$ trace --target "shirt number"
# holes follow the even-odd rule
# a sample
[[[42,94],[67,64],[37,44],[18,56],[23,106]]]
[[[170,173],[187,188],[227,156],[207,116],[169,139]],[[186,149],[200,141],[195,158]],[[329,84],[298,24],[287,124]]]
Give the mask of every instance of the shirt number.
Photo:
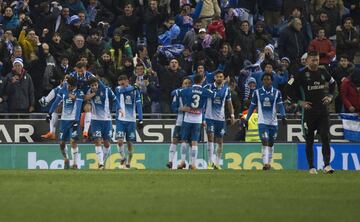
[[[200,99],[200,96],[195,94],[195,95],[192,96],[193,102],[191,104],[192,108],[198,108]]]

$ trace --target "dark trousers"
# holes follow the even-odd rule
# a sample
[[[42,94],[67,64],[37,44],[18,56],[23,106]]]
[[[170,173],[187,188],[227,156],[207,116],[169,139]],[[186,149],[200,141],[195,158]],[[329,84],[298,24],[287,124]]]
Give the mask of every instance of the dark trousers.
[[[330,161],[330,148],[329,125],[329,116],[326,114],[322,115],[318,115],[312,116],[311,115],[305,116],[304,125],[306,145],[306,153],[307,159],[309,166],[309,168],[314,168],[314,148],[313,150],[314,136],[315,130],[317,130],[317,133],[320,134],[320,138],[322,143],[322,149],[323,159],[325,166],[329,165]]]

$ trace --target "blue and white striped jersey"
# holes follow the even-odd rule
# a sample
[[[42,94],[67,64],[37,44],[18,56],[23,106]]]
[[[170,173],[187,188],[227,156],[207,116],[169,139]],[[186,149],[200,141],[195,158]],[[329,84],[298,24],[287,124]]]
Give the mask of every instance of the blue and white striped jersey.
[[[214,92],[216,92],[216,97],[214,98],[208,98],[207,101],[205,114],[205,118],[208,119],[220,121],[225,121],[225,103],[228,101],[232,102],[231,101],[231,94],[230,89],[227,84],[224,84],[218,88],[214,82],[213,84],[209,85],[208,85],[204,88],[207,88]]]
[[[62,101],[62,110],[61,119],[64,120],[74,120],[79,121],[80,119],[81,110],[83,101],[83,97],[84,95],[82,91],[78,89],[71,91],[68,90],[67,87],[63,87],[58,93],[56,98],[50,109],[50,113],[53,113],[60,102]],[[74,95],[76,96],[75,100],[71,99],[68,94]]]
[[[180,91],[184,88],[180,88],[175,90],[170,94],[173,96],[173,100],[171,106],[173,112],[177,112],[176,126],[181,126],[183,122],[184,117],[184,113],[178,109],[183,106],[183,100],[180,96]]]
[[[192,87],[187,88],[180,91],[180,95],[183,100],[185,106],[192,108],[192,112],[186,112],[184,116],[184,122],[191,123],[202,123],[203,119],[203,114],[207,98],[211,98],[215,97],[215,93],[208,89],[206,89],[199,85],[194,84]]]
[[[115,92],[116,98],[118,99],[120,106],[125,114],[123,116],[119,115],[117,115],[117,120],[129,122],[136,122],[136,110],[139,116],[139,120],[143,120],[142,113],[142,104],[141,100],[140,93],[137,89],[132,86],[125,87],[117,86]]]
[[[276,126],[278,125],[277,120],[277,106],[278,106],[281,117],[285,117],[285,110],[282,99],[281,92],[278,90],[272,87],[271,88],[266,90],[263,86],[260,88],[255,90],[253,95],[248,114],[246,118],[248,120],[250,117],[256,106],[257,106],[258,112],[258,124],[263,124]]]
[[[96,76],[91,73],[91,72],[86,71],[84,75],[82,76],[81,76],[75,71],[71,73],[70,72],[70,76],[75,77],[77,79],[78,83],[78,89],[82,90],[84,94],[88,91],[90,87],[87,84],[87,80]],[[101,84],[100,82],[99,85]]]
[[[90,101],[92,105],[92,119],[95,120],[111,120],[111,115],[110,102],[112,102],[116,104],[117,110],[116,108],[117,111],[120,107],[119,103],[113,91],[108,87],[99,84],[99,87],[94,97],[92,97]],[[91,89],[89,89],[87,93],[87,94],[91,94]]]

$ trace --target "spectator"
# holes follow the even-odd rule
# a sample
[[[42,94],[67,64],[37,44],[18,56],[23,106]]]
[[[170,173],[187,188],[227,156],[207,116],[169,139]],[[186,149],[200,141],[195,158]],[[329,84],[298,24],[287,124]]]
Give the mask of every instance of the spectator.
[[[103,51],[102,55],[101,56],[98,61],[98,65],[99,65],[94,73],[97,77],[99,79],[103,80],[103,82],[111,88],[117,86],[117,80],[119,75],[116,71],[115,65],[113,61],[111,59],[111,55],[110,51]]]
[[[111,23],[114,19],[114,14],[109,10],[105,7],[97,0],[89,0],[89,2],[87,6],[86,7],[86,23],[92,25],[90,26],[95,27],[98,23],[102,21],[107,23]]]
[[[197,3],[200,4],[202,4],[200,13],[199,18],[202,19],[202,25],[203,27],[207,27],[210,22],[212,17],[219,17],[221,14],[221,10],[220,8],[217,0],[201,0]]]
[[[348,56],[345,54],[341,55],[340,56],[338,65],[333,72],[333,77],[337,83],[337,85],[340,89],[340,87],[346,78],[352,73],[355,68],[354,64],[350,63],[349,60]],[[343,105],[341,97],[339,94],[335,100],[335,109],[337,113],[340,113],[342,110]]]
[[[257,88],[261,88],[262,86],[262,80],[261,82],[262,76],[266,73],[268,73],[272,75],[273,77],[272,86],[277,89],[279,88],[279,85],[283,85],[283,84],[287,83],[288,79],[288,74],[287,72],[283,73],[285,75],[280,75],[274,72],[273,65],[272,63],[268,61],[264,61],[262,64],[262,70],[265,70],[263,71],[257,72],[252,74],[251,77],[253,77],[256,81],[257,84]]]
[[[6,99],[7,101],[7,95],[5,93],[6,80],[5,77],[4,77],[0,75],[0,113],[4,113],[8,112],[7,108],[7,104]]]
[[[73,70],[70,69],[69,65],[69,61],[68,57],[64,56],[60,57],[59,60],[61,62],[57,62],[56,64],[55,71],[55,75],[53,76],[53,80],[55,80],[53,83],[54,86],[58,86],[62,81],[64,79],[65,75],[70,74]]]
[[[45,28],[51,31],[50,35],[52,35],[54,31],[51,26],[51,25],[48,24],[55,24],[56,20],[59,16],[61,12],[60,7],[59,5],[53,5],[51,8],[49,2],[43,2],[39,4],[39,5],[35,10],[31,11],[31,16],[34,21],[36,21],[34,24],[34,28],[36,33],[41,33]]]
[[[6,30],[3,35],[0,42],[0,61],[2,62],[0,71],[2,72],[3,64],[4,64],[6,60],[10,59],[10,57],[13,53],[14,49],[14,47],[18,44],[15,37],[14,38],[13,34],[11,30]]]
[[[53,31],[56,33],[60,33],[61,36],[66,30],[69,26],[70,22],[70,10],[68,7],[64,6],[61,10],[61,14],[57,17],[53,25]]]
[[[20,22],[18,17],[15,13],[14,15],[13,9],[9,6],[5,8],[5,12],[4,13],[2,22],[3,28],[10,30],[14,32],[15,32],[18,27],[20,26]]]
[[[319,52],[320,60],[320,65],[329,65],[336,53],[335,54],[335,50],[332,44],[328,38],[327,40],[325,33],[325,29],[321,28],[317,31],[317,36],[315,39],[311,41],[309,46],[308,51],[315,51]]]
[[[74,36],[79,35],[83,35],[81,36],[86,37],[89,33],[89,27],[87,26],[83,26],[81,25],[81,21],[78,15],[74,15],[70,17],[69,25],[62,35],[62,38],[66,43],[71,44],[71,40],[72,41]]]
[[[29,60],[30,58],[30,54],[34,52],[36,53],[37,51],[38,45],[40,42],[39,38],[36,34],[34,30],[30,29],[27,29],[27,28],[25,25],[20,33],[18,42],[20,44],[24,51],[24,56],[26,60]]]
[[[335,32],[336,27],[341,24],[340,13],[340,11],[337,5],[336,4],[336,0],[325,0],[325,2],[322,7],[321,10],[326,12],[328,14],[331,30],[329,34],[329,35],[333,35]]]
[[[248,21],[242,21],[240,24],[240,30],[237,30],[237,37],[234,44],[235,47],[239,45],[240,46],[243,53],[244,59],[253,62],[257,61],[256,60],[256,56],[255,39],[254,35],[251,33]]]
[[[283,0],[258,0],[259,7],[263,10],[264,19],[266,23],[269,27],[273,27],[279,24],[280,20],[280,16],[282,8],[283,2]]]
[[[85,40],[83,35],[79,34],[73,37],[73,42],[72,46],[68,49],[66,51],[70,63],[70,67],[74,67],[76,63],[80,60],[81,57],[83,57],[87,58],[89,65],[92,65],[94,62],[94,56],[89,49],[86,48],[85,44]]]
[[[63,41],[60,35],[60,33],[55,32],[51,39],[50,43],[49,41],[49,46],[50,54],[52,54],[57,61],[60,62],[61,57],[64,56],[66,49],[69,48],[68,44]]]
[[[252,77],[249,77],[246,81],[245,86],[244,84],[243,103],[243,110],[247,110],[249,108],[252,97],[254,92],[257,87],[256,79]]]
[[[306,52],[307,46],[305,38],[302,32],[301,33],[302,24],[301,20],[297,18],[295,18],[290,22],[289,26],[280,33],[280,37],[278,43],[279,56],[282,58],[283,57],[287,57],[292,61],[290,69],[290,72],[294,72],[294,73],[298,71],[298,67],[300,67],[300,60],[299,58]]]
[[[271,38],[271,34],[266,33],[265,28],[265,23],[261,21],[258,21],[255,26],[255,48],[259,51],[263,50],[266,45],[271,44],[273,43],[272,36]]]
[[[51,91],[54,87],[56,87],[63,78],[63,76],[56,76],[56,62],[55,58],[51,55],[49,48],[49,46],[47,43],[43,43],[42,46],[43,56],[46,64],[43,76],[43,84],[44,94],[46,94]]]
[[[86,45],[87,47],[92,53],[96,58],[98,58],[100,57],[102,52],[105,48],[106,43],[101,37],[99,30],[95,29],[91,29],[93,30],[90,30],[90,33],[86,40]]]
[[[146,46],[139,46],[138,48],[138,52],[135,57],[134,60],[135,67],[137,63],[142,63],[145,69],[145,73],[149,72],[147,71],[153,68],[152,67],[151,61],[148,55],[148,51]]]
[[[139,36],[140,38],[142,25],[140,22],[140,18],[135,15],[134,14],[134,8],[132,4],[130,3],[126,3],[124,7],[124,14],[119,16],[116,20],[114,26],[120,28],[120,29],[123,33],[123,35],[130,39],[128,40],[135,41]]]
[[[183,51],[181,56],[179,57],[179,61],[180,67],[182,67],[186,74],[190,74],[192,71],[193,63],[192,52],[190,48],[186,48],[186,46]]]
[[[355,69],[350,76],[343,81],[341,87],[341,95],[345,108],[345,112],[356,113],[360,113],[360,71],[359,69]]]
[[[172,59],[169,63],[169,67],[167,68],[164,67],[155,63],[154,70],[157,72],[159,80],[160,92],[161,90],[160,101],[161,111],[164,113],[170,113],[170,106],[172,99],[171,95],[170,95],[172,91],[181,86],[181,82],[182,78],[186,75],[179,65],[179,63],[177,59]]]
[[[186,48],[193,49],[193,47],[199,33],[199,31],[202,27],[202,25],[201,20],[195,20],[193,26],[193,28],[186,33],[184,38],[183,43],[185,47]]]
[[[8,111],[12,113],[24,113],[33,112],[35,103],[34,90],[33,82],[31,77],[26,71],[23,67],[23,63],[21,58],[15,58],[13,65],[13,69],[6,77],[6,86],[5,90],[7,97],[8,107]]]
[[[86,11],[85,7],[84,6],[84,5],[81,0],[65,0],[63,5],[66,7],[68,7],[70,10],[70,14],[72,15],[77,14],[82,11]]]
[[[130,84],[134,85],[135,83],[139,88],[139,90],[141,94],[142,103],[143,105],[143,109],[144,113],[150,113],[151,111],[151,101],[147,91],[147,87],[149,83],[149,76],[147,75],[145,75],[145,68],[143,64],[141,63],[137,63],[135,66],[135,71],[133,75],[131,76],[130,80]]]
[[[323,29],[325,30],[326,37],[332,36],[336,34],[331,27],[331,24],[330,24],[327,12],[323,11],[319,11],[318,17],[315,20],[312,25],[312,29],[314,34],[316,34],[317,31],[322,28]]]
[[[343,54],[347,54],[351,60],[353,59],[355,54],[359,48],[359,34],[353,26],[353,22],[351,18],[349,17],[344,20],[344,23],[342,27],[338,26],[336,29],[336,51],[338,56]]]

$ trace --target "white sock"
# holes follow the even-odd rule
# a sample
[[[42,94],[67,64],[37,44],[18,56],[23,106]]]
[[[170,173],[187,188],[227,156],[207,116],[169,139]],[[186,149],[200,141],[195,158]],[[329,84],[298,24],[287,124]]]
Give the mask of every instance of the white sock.
[[[216,159],[215,163],[216,165],[220,165],[221,156],[222,152],[222,146],[220,149],[220,147],[217,143],[216,155]],[[218,150],[221,149],[221,152]],[[219,152],[221,153],[218,153]]]
[[[111,151],[110,147],[107,147],[103,146],[102,149],[104,156],[103,161],[105,162],[108,157],[111,153]]]
[[[104,154],[102,148],[102,146],[95,146],[95,149],[99,164],[100,165],[104,165]]]
[[[212,160],[214,149],[214,142],[209,142],[207,143],[208,149],[207,148],[208,154],[208,163],[212,164],[213,162],[213,158]]]
[[[192,146],[191,151],[191,165],[194,166],[195,166],[198,152],[198,146]]]
[[[56,132],[56,127],[55,127],[57,123],[58,119],[58,114],[54,112],[51,116],[52,116],[49,124],[50,130],[51,133],[55,134]]]
[[[173,144],[170,144],[169,151],[169,162],[173,162],[174,157],[176,152],[177,145]]]
[[[274,147],[268,147],[269,151],[268,152],[268,162],[270,165],[273,157]]]
[[[121,160],[123,160],[125,157],[125,149],[124,145],[121,146],[117,145],[118,149],[118,151],[120,155]]]
[[[77,146],[74,150],[72,147],[72,156],[73,164],[75,165],[76,164],[77,166],[78,158],[79,153],[78,155],[79,150]]]
[[[90,127],[91,120],[92,114],[91,112],[87,112],[85,113],[84,124],[84,132],[88,132]]]
[[[266,146],[262,146],[262,154],[263,164],[268,164],[268,156],[269,158],[268,154],[269,150],[268,152],[268,147]]]
[[[186,151],[187,147],[186,143],[181,143],[181,160],[184,161],[186,160]]]

